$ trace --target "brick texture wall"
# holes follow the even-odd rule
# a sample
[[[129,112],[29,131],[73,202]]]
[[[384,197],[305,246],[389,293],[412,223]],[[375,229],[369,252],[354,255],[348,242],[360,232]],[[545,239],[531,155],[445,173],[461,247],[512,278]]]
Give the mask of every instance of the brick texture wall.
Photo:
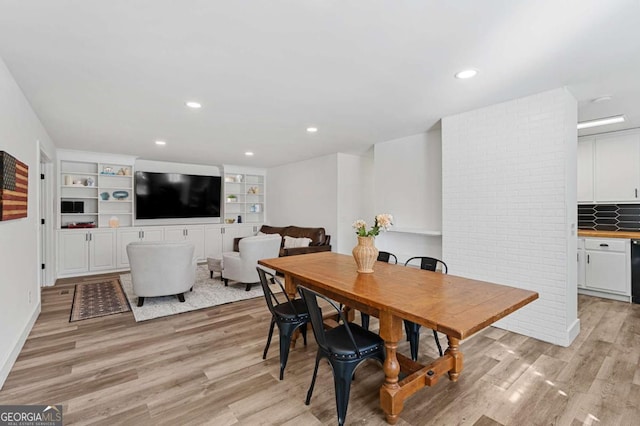
[[[444,118],[442,122],[443,149],[443,257],[453,274],[537,291],[540,295],[539,300],[498,322],[497,326],[567,347],[579,331],[576,309],[576,178],[577,108],[575,99],[563,88],[535,95]]]

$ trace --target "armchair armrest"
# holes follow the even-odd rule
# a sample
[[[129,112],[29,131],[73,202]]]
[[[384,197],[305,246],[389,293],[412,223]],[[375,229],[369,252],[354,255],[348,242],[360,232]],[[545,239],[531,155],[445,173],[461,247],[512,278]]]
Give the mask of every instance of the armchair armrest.
[[[284,253],[284,256],[300,255],[301,254],[314,253],[318,252],[331,251],[331,245],[323,245],[321,246],[312,246],[306,247],[290,248],[282,249]]]

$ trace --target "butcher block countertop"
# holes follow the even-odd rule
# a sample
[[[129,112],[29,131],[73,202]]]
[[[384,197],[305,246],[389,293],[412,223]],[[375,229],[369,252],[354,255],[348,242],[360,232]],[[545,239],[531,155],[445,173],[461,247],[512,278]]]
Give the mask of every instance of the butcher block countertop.
[[[626,231],[607,231],[585,230],[578,230],[578,237],[591,237],[612,238],[635,239],[640,239],[640,232]]]

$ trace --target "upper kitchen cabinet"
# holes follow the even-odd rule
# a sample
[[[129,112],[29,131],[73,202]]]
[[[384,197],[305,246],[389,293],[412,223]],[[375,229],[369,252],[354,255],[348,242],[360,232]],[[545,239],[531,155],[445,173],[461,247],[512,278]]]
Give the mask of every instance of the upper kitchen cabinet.
[[[640,188],[640,132],[635,131],[608,134],[595,136],[594,167],[594,201],[598,203],[625,202],[640,202],[639,194]],[[583,168],[579,164],[578,169]]]
[[[595,199],[594,196],[594,153],[595,137],[586,137],[578,139],[577,152],[577,199],[578,203],[588,203],[593,204]]]

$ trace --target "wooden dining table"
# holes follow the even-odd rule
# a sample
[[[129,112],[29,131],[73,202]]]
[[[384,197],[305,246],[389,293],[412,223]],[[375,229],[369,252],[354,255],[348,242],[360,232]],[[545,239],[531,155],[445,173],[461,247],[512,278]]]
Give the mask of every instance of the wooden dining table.
[[[285,282],[285,290],[290,297],[295,298],[299,284],[327,296],[343,304],[379,318],[379,335],[384,340],[386,356],[383,368],[385,379],[380,389],[380,404],[389,424],[395,424],[407,398],[424,387],[435,385],[445,373],[451,381],[456,382],[463,369],[463,355],[460,349],[460,341],[485,328],[500,319],[537,299],[539,294],[532,291],[398,265],[376,262],[373,273],[358,273],[352,256],[329,252],[318,253],[259,260],[259,264],[283,273]],[[404,319],[448,335],[448,347],[443,355],[424,366],[397,352],[398,343],[403,336],[402,327]],[[399,379],[401,370],[404,378]]]

